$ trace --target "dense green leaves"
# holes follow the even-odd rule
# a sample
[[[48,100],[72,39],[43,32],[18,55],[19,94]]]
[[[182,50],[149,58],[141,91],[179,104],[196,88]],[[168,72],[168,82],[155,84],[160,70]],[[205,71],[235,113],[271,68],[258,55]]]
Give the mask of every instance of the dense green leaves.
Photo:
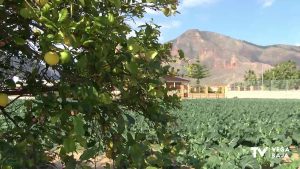
[[[278,64],[273,68],[264,72],[264,80],[285,80],[298,79],[300,75],[300,73],[295,62],[291,61],[286,61],[288,62],[285,62]]]
[[[108,0],[118,8],[122,7],[121,6],[121,0]]]
[[[174,122],[169,110],[180,106],[177,96],[169,96],[161,79],[170,73],[167,64],[174,59],[170,55],[171,44],[163,45],[157,42],[160,35],[159,26],[152,23],[148,23],[132,29],[129,22],[143,17],[147,9],[162,11],[167,15],[175,13],[178,2],[174,0],[146,1],[132,1],[110,0],[106,1],[92,0],[57,0],[53,1],[47,0],[18,1],[2,0],[0,6],[1,30],[0,41],[4,40],[8,42],[0,50],[0,93],[19,96],[30,96],[30,100],[7,107],[0,111],[0,136],[2,141],[10,146],[0,146],[0,152],[1,158],[4,154],[8,158],[0,161],[0,166],[9,164],[16,168],[27,168],[38,167],[51,161],[50,154],[59,152],[59,159],[65,163],[67,168],[73,169],[80,166],[83,162],[101,152],[106,154],[115,161],[116,168],[145,168],[152,165],[146,162],[147,156],[158,155],[160,162],[155,166],[160,168],[171,165],[171,160],[175,163],[176,159],[169,153],[172,146],[167,143],[159,154],[152,154],[151,144],[161,144],[166,136],[165,126]],[[50,51],[60,56],[60,62],[56,64],[45,64],[44,55]],[[11,80],[15,75],[21,78],[16,84],[23,84],[16,86]],[[71,154],[75,151],[82,154],[79,160],[75,159]],[[135,128],[140,121],[144,127]],[[170,138],[175,133],[169,132]]]
[[[253,70],[250,70],[246,71],[246,72],[244,76],[244,80],[247,81],[254,83],[257,81],[257,77],[254,71]]]
[[[178,117],[178,126],[171,129],[179,131],[180,135],[187,139],[188,150],[185,159],[193,164],[201,165],[202,167],[211,168],[249,168],[258,169],[263,167],[273,167],[279,165],[283,162],[282,157],[272,157],[273,152],[268,151],[265,156],[261,157],[258,152],[255,159],[250,148],[253,147],[269,148],[280,147],[286,148],[290,151],[290,145],[297,147],[294,151],[299,152],[299,128],[300,102],[297,100],[267,100],[261,99],[257,100],[253,99],[233,99],[207,100],[203,100],[191,100],[183,102],[183,109],[174,112]]]
[[[241,161],[241,165],[242,169],[260,169],[262,168],[259,164],[255,158],[252,157],[254,156],[246,156],[242,158]]]

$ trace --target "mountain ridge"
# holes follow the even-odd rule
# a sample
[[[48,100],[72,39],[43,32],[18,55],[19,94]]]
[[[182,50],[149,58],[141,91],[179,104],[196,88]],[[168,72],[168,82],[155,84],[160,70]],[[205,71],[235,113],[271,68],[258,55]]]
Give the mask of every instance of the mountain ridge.
[[[197,29],[190,29],[171,41],[172,45],[172,49],[171,51],[172,55],[178,55],[178,50],[180,49],[184,51],[186,58],[189,62],[195,62],[198,60],[207,67],[210,71],[211,76],[202,80],[202,83],[207,84],[227,84],[242,81],[246,71],[250,69],[254,70],[257,74],[261,74],[263,71],[271,68],[278,63],[289,60],[295,61],[299,68],[300,64],[300,47],[296,46],[281,44],[277,44],[265,46],[258,45],[245,40],[236,39],[229,36],[218,33],[207,31],[201,31]],[[175,68],[179,68],[186,64],[182,61],[178,61],[174,65]]]

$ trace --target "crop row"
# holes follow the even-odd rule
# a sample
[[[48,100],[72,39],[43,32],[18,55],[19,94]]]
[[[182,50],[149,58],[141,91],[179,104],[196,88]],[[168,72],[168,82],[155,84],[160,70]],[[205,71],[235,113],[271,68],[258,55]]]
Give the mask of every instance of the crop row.
[[[191,165],[192,164],[198,168],[221,168],[225,169],[244,168],[282,168],[290,167],[296,163],[296,159],[292,164],[286,165],[287,160],[282,160],[287,158],[290,163],[297,152],[300,141],[300,101],[296,100],[248,99],[219,99],[217,100],[188,100],[183,102],[183,108],[173,112],[178,117],[177,124],[174,128],[181,136],[185,138],[187,147],[185,161]],[[254,156],[255,151],[257,153],[255,158]]]

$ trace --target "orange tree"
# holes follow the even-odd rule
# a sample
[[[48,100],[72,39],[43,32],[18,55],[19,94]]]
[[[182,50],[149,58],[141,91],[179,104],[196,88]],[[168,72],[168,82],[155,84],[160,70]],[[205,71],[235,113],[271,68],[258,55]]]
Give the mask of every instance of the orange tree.
[[[73,168],[81,166],[89,159],[104,153],[115,161],[116,168],[145,168],[149,166],[164,167],[175,163],[178,151],[180,139],[175,140],[174,133],[168,130],[173,118],[169,111],[180,106],[178,98],[167,95],[167,91],[163,86],[162,77],[168,75],[169,71],[168,63],[171,59],[170,52],[170,45],[162,45],[158,43],[159,26],[152,24],[145,24],[134,30],[127,24],[138,18],[142,18],[147,8],[163,12],[167,17],[176,10],[177,0],[0,0],[0,86],[1,99],[0,112],[0,168],[10,167],[17,168],[35,168],[51,162],[51,153],[57,155],[63,161],[67,168]],[[79,159],[74,159],[74,152],[82,154]],[[19,101],[23,96],[31,96],[31,98]],[[12,80],[14,76],[21,77],[18,81]],[[13,96],[11,100],[7,103],[7,96]]]

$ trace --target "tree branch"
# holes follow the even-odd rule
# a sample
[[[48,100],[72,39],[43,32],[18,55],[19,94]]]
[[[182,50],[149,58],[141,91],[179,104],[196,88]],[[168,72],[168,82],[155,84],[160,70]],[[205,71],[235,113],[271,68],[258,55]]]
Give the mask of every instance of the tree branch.
[[[13,103],[21,97],[24,95],[20,95],[18,96],[11,101],[10,100],[9,104],[6,105],[6,107],[7,107]]]

